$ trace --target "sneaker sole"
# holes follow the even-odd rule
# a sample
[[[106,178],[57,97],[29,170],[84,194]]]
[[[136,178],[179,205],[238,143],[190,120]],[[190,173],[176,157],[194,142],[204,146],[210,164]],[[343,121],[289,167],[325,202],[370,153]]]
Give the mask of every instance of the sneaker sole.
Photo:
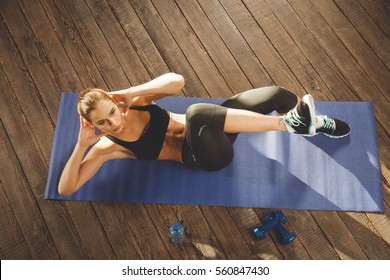
[[[314,136],[320,134],[324,134],[326,136],[330,138],[337,139],[345,137],[349,135],[350,135],[351,131],[351,127],[350,130],[348,133],[348,134],[343,135],[339,136],[337,136],[329,134],[322,132],[315,133],[315,134],[311,136]]]
[[[316,116],[315,108],[314,99],[311,94],[306,94],[302,99],[302,101],[306,103],[308,105],[310,113],[311,120],[308,131],[310,133],[306,135],[304,136],[314,136],[316,132],[315,126],[314,123]]]

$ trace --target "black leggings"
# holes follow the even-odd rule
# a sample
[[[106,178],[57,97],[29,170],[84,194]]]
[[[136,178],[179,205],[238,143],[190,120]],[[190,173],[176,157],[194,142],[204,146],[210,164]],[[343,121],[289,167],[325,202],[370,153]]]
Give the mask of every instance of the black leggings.
[[[202,103],[191,105],[186,112],[186,140],[183,146],[182,155],[182,159],[185,164],[195,168],[210,171],[215,171],[224,168],[230,163],[233,158],[233,144],[239,134],[224,133],[224,126],[228,108],[241,109],[247,110],[263,114],[268,114],[276,110],[278,113],[283,114],[294,108],[298,100],[296,95],[286,89],[275,86],[270,86],[246,91],[236,95],[228,99],[220,105]]]

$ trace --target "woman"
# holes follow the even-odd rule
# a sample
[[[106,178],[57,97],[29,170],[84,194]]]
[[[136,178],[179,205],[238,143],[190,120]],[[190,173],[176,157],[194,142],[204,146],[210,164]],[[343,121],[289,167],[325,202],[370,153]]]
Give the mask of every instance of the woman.
[[[86,183],[107,160],[126,158],[132,159],[173,160],[195,168],[211,171],[219,170],[229,164],[233,157],[233,144],[239,132],[285,131],[310,136],[320,133],[337,138],[350,134],[350,127],[342,121],[324,116],[316,116],[313,98],[307,94],[301,100],[294,94],[284,88],[273,86],[250,90],[232,97],[220,105],[206,104],[197,104],[189,106],[185,115],[168,112],[155,104],[154,101],[168,96],[176,95],[184,86],[184,78],[179,74],[167,73],[147,83],[124,90],[107,93],[99,89],[88,89],[81,93],[78,102],[78,111],[80,115],[80,129],[77,143],[64,169],[59,182],[58,190],[61,195],[70,195]],[[276,110],[280,116],[266,114]],[[101,134],[95,135],[96,127],[100,130]],[[86,151],[92,144],[93,146],[85,156]]]

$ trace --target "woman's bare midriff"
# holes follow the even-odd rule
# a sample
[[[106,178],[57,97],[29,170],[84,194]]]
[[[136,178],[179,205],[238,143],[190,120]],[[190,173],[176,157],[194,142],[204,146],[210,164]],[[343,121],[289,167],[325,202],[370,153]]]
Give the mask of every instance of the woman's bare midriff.
[[[185,136],[185,114],[180,114],[170,113],[170,120],[168,126],[166,135],[161,151],[159,155],[158,160],[172,160],[183,163],[181,156],[182,154],[182,147],[184,142]]]

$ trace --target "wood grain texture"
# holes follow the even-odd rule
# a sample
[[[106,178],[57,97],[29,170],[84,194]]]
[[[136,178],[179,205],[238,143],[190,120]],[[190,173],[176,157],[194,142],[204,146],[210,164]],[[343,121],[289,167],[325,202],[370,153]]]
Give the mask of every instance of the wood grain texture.
[[[63,0],[19,1],[5,0],[0,2],[0,148],[0,259],[7,259],[233,259],[390,259],[390,110],[389,40],[390,30],[390,12],[387,0],[312,0],[308,1],[290,0],[198,0],[194,1],[172,0]],[[142,83],[169,71],[182,74],[187,82],[180,96],[226,98],[246,89],[270,85],[285,86],[301,96],[310,91],[318,101],[372,101],[374,105],[385,206],[385,213],[283,210],[288,219],[286,230],[297,232],[297,240],[286,246],[281,245],[277,233],[272,230],[263,241],[256,239],[251,232],[252,227],[263,224],[261,218],[273,209],[260,209],[210,206],[48,201],[43,199],[54,132],[61,92],[77,92],[88,86],[116,90]],[[169,239],[169,226],[176,221],[183,223],[186,232],[183,246],[174,246]]]

